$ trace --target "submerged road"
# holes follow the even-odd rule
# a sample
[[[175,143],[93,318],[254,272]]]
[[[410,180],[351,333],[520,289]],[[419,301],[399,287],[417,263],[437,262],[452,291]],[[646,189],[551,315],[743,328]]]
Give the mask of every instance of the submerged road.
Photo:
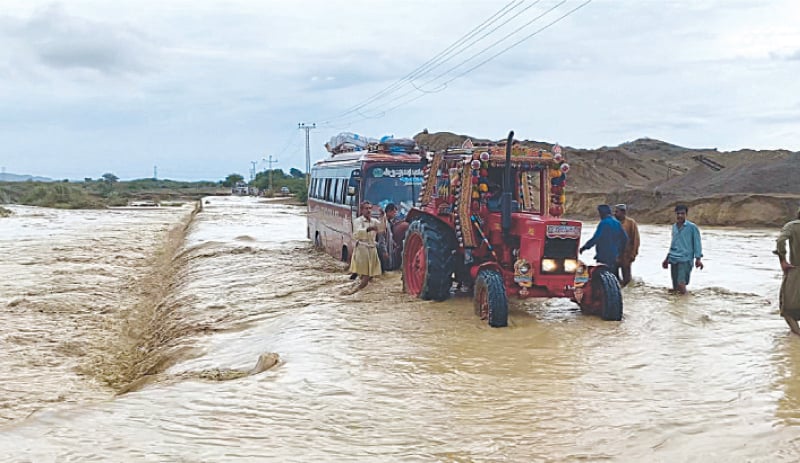
[[[0,434],[0,461],[360,461],[482,462],[577,461],[799,461],[800,452],[800,338],[792,337],[777,314],[778,264],[771,252],[777,230],[714,229],[702,226],[706,270],[693,272],[688,297],[668,295],[669,273],[659,268],[669,242],[668,226],[641,226],[642,252],[633,269],[637,284],[624,290],[625,319],[618,323],[582,315],[569,300],[526,301],[512,305],[509,328],[490,329],[475,318],[469,297],[438,303],[413,300],[402,292],[399,273],[388,273],[356,295],[340,295],[351,284],[341,264],[313,250],[305,236],[304,209],[250,198],[213,197],[193,219],[172,268],[166,302],[173,327],[161,353],[171,367],[140,390],[117,396],[99,386],[67,402],[26,396],[38,411],[6,421]],[[52,225],[47,236],[17,230],[16,240],[0,239],[0,251],[9,256],[23,247],[32,259],[12,268],[19,277],[0,285],[0,307],[7,307],[6,318],[19,316],[10,312],[48,308],[44,298],[35,306],[19,301],[20,294],[35,293],[47,264],[36,260],[76,252],[65,238],[63,250],[48,244],[61,236],[89,238],[92,228]],[[177,222],[187,213],[132,212],[109,225],[109,238],[123,243],[157,239],[166,222]],[[264,352],[277,352],[281,363],[262,373],[219,382],[184,374],[215,369],[250,369]],[[69,263],[69,272],[97,275],[95,264],[115,253],[89,243]],[[57,211],[53,224],[82,222],[84,211]],[[94,291],[123,278],[113,266],[105,279],[92,276]],[[74,286],[76,300],[91,305],[88,286]],[[74,379],[71,372],[55,368],[51,380]],[[14,226],[40,220],[23,210]],[[148,251],[132,249],[131,263],[139,262]],[[89,347],[75,361],[99,354]],[[8,367],[6,380],[15,380],[15,368]],[[70,341],[68,332],[49,334]]]

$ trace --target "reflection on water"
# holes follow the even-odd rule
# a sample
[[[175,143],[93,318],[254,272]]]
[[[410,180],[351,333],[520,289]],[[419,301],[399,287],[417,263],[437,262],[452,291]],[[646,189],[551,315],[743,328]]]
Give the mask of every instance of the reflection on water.
[[[196,353],[167,370],[168,376],[214,368],[250,368],[262,352],[279,352],[282,362],[264,373],[230,381],[158,381],[139,391],[86,405],[46,409],[7,425],[0,436],[0,457],[5,461],[46,460],[56,455],[65,460],[176,461],[708,461],[797,461],[800,442],[797,375],[800,364],[800,340],[790,337],[774,302],[781,276],[771,251],[776,230],[703,229],[707,269],[693,272],[689,297],[668,296],[669,275],[659,267],[668,246],[669,227],[642,226],[642,254],[633,267],[639,283],[625,290],[625,318],[621,324],[584,316],[567,300],[524,301],[513,304],[509,329],[489,329],[475,318],[468,297],[435,303],[413,300],[402,293],[398,273],[387,274],[354,296],[339,295],[349,281],[342,264],[312,250],[306,240],[303,209],[245,198],[211,198],[189,229],[172,300],[184,324],[206,326],[179,341]],[[2,286],[1,298],[34,290],[28,277]],[[107,256],[108,250],[86,251],[90,261],[73,263],[80,273]],[[139,219],[135,227],[158,228],[158,216]],[[28,266],[30,274],[47,271],[53,264]],[[24,238],[41,244],[45,237],[22,234]]]

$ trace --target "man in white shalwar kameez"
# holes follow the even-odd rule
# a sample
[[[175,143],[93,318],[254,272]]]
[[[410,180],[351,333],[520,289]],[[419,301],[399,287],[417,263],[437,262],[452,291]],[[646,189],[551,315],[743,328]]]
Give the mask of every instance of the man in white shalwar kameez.
[[[372,204],[366,201],[361,203],[360,208],[360,215],[354,220],[353,227],[353,237],[355,241],[354,249],[352,255],[350,269],[350,274],[358,274],[360,278],[358,285],[353,291],[354,292],[364,288],[372,277],[381,275],[381,265],[376,244],[376,235],[380,225],[377,219],[371,217]]]

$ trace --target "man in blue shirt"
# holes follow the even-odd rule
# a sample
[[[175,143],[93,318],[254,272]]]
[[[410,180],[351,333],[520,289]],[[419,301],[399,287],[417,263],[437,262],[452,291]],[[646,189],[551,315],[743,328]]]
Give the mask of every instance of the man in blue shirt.
[[[595,260],[606,265],[612,273],[616,275],[619,255],[624,250],[628,237],[619,221],[611,215],[611,209],[609,205],[602,204],[597,207],[601,219],[595,232],[592,238],[583,245],[580,249],[581,253],[586,250],[596,246],[596,253]]]
[[[686,286],[688,285],[692,268],[692,262],[694,258],[694,266],[702,270],[704,266],[702,262],[702,249],[700,233],[698,227],[693,223],[687,220],[688,206],[678,204],[675,208],[676,222],[672,228],[672,236],[670,248],[667,256],[661,264],[664,269],[671,268],[673,290],[681,294],[686,294]]]

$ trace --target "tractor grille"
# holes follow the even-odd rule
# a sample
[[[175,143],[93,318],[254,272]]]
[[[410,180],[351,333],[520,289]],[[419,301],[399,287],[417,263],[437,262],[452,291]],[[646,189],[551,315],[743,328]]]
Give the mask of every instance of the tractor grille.
[[[575,258],[577,254],[577,239],[546,238],[543,256],[545,258]]]

